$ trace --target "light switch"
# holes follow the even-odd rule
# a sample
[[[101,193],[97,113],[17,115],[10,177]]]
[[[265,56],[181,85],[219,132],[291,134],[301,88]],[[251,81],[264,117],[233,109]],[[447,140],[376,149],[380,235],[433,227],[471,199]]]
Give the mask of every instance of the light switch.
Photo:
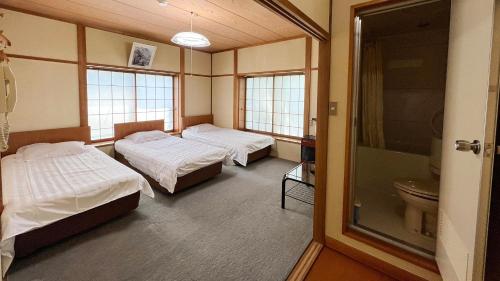
[[[336,116],[337,114],[337,109],[338,105],[337,102],[330,102],[329,105],[329,115],[332,116]]]

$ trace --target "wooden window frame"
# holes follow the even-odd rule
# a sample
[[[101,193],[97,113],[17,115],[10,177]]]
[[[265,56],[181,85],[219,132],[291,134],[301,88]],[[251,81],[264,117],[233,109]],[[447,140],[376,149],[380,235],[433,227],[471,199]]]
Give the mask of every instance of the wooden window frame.
[[[180,120],[179,107],[180,109],[180,91],[179,87],[180,81],[180,74],[173,72],[144,70],[138,69],[134,69],[123,67],[117,67],[105,66],[93,64],[89,64],[86,68],[85,75],[87,70],[109,71],[114,72],[130,73],[134,74],[134,82],[137,78],[136,74],[142,74],[159,75],[167,77],[172,77],[172,99],[173,107],[172,112],[173,128],[170,130],[164,130],[164,132],[169,133],[175,133],[179,132]],[[114,141],[115,137],[113,136],[112,138],[108,138],[91,140],[92,144],[98,143]],[[85,111],[86,117],[85,119],[87,123],[85,126],[89,126],[88,123],[88,95],[85,91],[85,106],[87,106]],[[135,104],[136,108],[134,113],[136,122],[141,122],[137,120],[137,94],[135,97]],[[135,82],[134,87],[137,91],[137,85]],[[87,92],[87,84],[86,83],[85,88]],[[85,82],[87,83],[87,80],[85,76]]]
[[[271,73],[256,75],[242,75],[238,77],[239,82],[238,83],[239,87],[238,92],[238,129],[244,131],[267,135],[280,138],[284,138],[296,140],[300,140],[306,135],[306,127],[309,127],[309,123],[305,121],[309,119],[309,109],[306,117],[306,105],[307,109],[310,105],[310,94],[309,96],[310,90],[308,92],[306,89],[307,85],[310,88],[310,73],[309,76],[309,84],[307,81],[307,76],[306,71],[293,72],[281,72]],[[304,112],[303,135],[302,137],[282,134],[257,130],[251,129],[246,128],[246,78],[267,77],[272,77],[273,81],[272,118],[272,127],[274,127],[274,100],[275,95],[274,78],[278,76],[291,76],[294,75],[304,75]],[[307,132],[309,132],[308,128]]]

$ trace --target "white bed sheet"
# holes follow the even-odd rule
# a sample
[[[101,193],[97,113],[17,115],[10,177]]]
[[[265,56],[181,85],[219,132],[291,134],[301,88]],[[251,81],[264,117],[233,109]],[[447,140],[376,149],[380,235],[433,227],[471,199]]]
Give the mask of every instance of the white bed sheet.
[[[202,168],[218,162],[223,162],[227,164],[232,162],[227,150],[188,140],[185,140],[178,137],[171,136],[164,139],[142,143],[135,143],[130,140],[124,139],[115,142],[115,150],[123,155],[131,165],[159,182],[161,186],[165,188],[171,193],[173,193],[177,182],[177,177],[180,177]]]
[[[238,130],[214,127],[212,129],[201,132],[197,132],[191,128],[183,129],[182,136],[183,138],[192,140],[223,148],[228,149],[231,155],[231,158],[243,166],[247,166],[248,154],[252,153],[271,145],[274,145],[275,141],[272,137],[254,133],[246,132]]]
[[[15,236],[50,224],[71,216],[105,204],[139,191],[153,198],[154,194],[149,184],[141,175],[110,157],[92,146],[85,146],[85,152],[80,154],[60,157],[39,159],[26,161],[20,154],[10,155],[1,159],[2,181],[2,190],[4,209],[1,216],[2,230],[2,239],[0,245],[3,276],[14,259],[14,246]]]

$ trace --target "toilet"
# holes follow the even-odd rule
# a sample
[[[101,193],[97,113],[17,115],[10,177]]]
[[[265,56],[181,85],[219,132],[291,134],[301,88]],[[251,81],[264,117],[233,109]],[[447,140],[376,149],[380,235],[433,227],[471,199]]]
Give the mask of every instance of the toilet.
[[[394,179],[393,184],[400,197],[404,200],[406,205],[405,212],[405,226],[407,230],[413,233],[419,234],[431,237],[435,237],[436,231],[436,219],[438,207],[439,193],[439,182],[441,155],[441,139],[433,138],[432,141],[429,167],[432,177],[428,179],[402,178]]]

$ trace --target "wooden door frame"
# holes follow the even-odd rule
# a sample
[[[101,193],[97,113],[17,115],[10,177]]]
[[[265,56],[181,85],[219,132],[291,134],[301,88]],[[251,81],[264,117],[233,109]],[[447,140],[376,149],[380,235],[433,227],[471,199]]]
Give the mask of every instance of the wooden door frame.
[[[325,244],[325,223],[326,201],[327,169],[328,131],[329,108],[331,47],[331,36],[330,31],[326,31],[315,22],[296,7],[289,0],[254,0],[258,3],[298,26],[311,36],[315,38],[319,41],[318,72],[317,114],[316,135],[316,161],[314,205],[313,226],[313,241],[321,244]],[[331,31],[331,24],[332,0],[329,0],[329,22]]]
[[[496,129],[500,128],[500,120],[495,116],[487,120],[495,123],[492,134],[495,138],[489,151],[489,157],[493,158],[491,167],[483,167],[483,176],[491,176],[491,184],[488,189],[484,184],[481,190],[481,197],[480,214],[485,212],[487,216],[483,216],[484,220],[484,224],[478,223],[477,235],[479,239],[476,239],[476,248],[478,248],[475,253],[475,262],[478,266],[473,269],[473,278],[480,280],[494,280],[491,278],[498,278],[499,269],[497,271],[497,262],[499,259],[497,249],[499,248],[500,240],[498,237],[500,221],[497,214],[494,213],[499,207],[493,204],[499,204],[499,200],[494,198],[499,196],[498,189],[494,188],[495,184],[498,187],[500,180],[500,162],[499,153],[497,146],[500,142],[500,132]],[[491,91],[497,91],[496,103],[497,113],[498,111],[498,84],[495,89],[491,89]],[[479,214],[478,218],[482,218]]]
[[[369,235],[365,233],[349,227],[351,192],[351,172],[349,168],[346,168],[344,172],[343,202],[342,215],[342,234],[348,237],[364,243],[387,253],[433,272],[439,274],[439,270],[435,260],[431,260],[402,248],[396,246],[381,239]],[[353,105],[354,53],[355,38],[354,35],[355,30],[354,21],[357,14],[364,11],[407,2],[413,0],[374,0],[351,6],[350,17],[349,52],[348,83],[346,124],[345,149],[345,167],[351,166],[351,146],[352,130],[351,125],[353,121],[352,110]]]
[[[498,229],[499,221],[498,217],[494,217],[494,211],[498,209],[492,205],[499,202],[494,196],[498,196],[498,192],[495,188],[500,181],[500,177],[498,173],[500,170],[500,163],[498,146],[500,143],[500,127],[499,109],[500,91],[499,87],[500,83],[500,60],[497,55],[500,54],[500,44],[493,37],[492,42],[490,69],[489,90],[489,94],[487,106],[488,110],[486,114],[484,153],[484,158],[491,158],[491,162],[483,161],[482,174],[478,212],[478,219],[476,233],[476,239],[474,257],[473,280],[487,280],[487,278],[498,277],[489,275],[499,273],[489,269],[498,265],[491,261],[492,257],[490,252],[495,251],[499,246],[500,240],[493,235],[498,233]],[[500,0],[495,0],[494,3],[493,34],[499,34],[500,30],[500,17],[495,10],[500,9]],[[494,262],[498,260],[495,256]]]

